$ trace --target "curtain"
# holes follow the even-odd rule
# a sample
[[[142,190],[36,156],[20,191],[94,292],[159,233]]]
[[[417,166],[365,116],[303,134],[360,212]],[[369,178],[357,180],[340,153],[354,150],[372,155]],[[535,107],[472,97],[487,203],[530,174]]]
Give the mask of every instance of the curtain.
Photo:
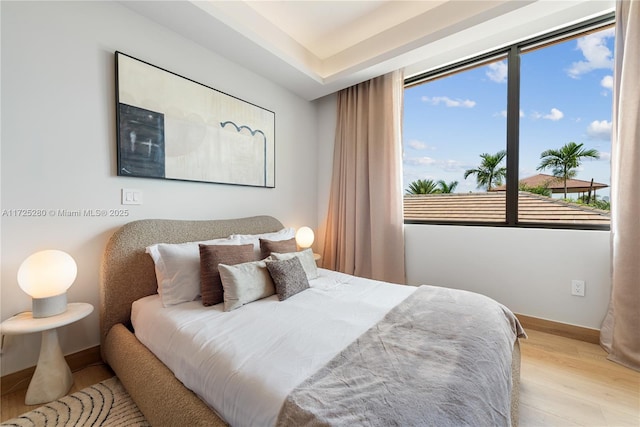
[[[609,359],[636,370],[640,370],[640,77],[640,2],[634,1],[618,0],[616,4],[616,21],[612,139],[611,238],[612,288],[609,309],[602,326],[600,340],[602,345],[609,353]]]
[[[358,276],[398,283],[405,283],[403,216],[402,171],[401,121],[404,86],[402,71],[397,71],[343,90],[338,93],[338,113],[334,151],[333,170],[322,261],[322,267]]]

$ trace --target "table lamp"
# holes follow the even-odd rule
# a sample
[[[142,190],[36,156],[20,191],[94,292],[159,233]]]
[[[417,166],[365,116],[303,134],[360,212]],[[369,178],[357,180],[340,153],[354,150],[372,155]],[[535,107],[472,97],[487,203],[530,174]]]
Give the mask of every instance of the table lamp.
[[[308,227],[304,226],[297,230],[295,237],[296,242],[301,249],[306,249],[311,247],[314,241],[314,233],[312,229]]]
[[[32,310],[34,318],[49,317],[66,312],[67,307],[67,290],[75,280],[77,273],[77,266],[73,258],[65,252],[58,250],[44,250],[33,254],[23,261],[18,270],[17,278],[19,286],[24,292],[32,297]]]

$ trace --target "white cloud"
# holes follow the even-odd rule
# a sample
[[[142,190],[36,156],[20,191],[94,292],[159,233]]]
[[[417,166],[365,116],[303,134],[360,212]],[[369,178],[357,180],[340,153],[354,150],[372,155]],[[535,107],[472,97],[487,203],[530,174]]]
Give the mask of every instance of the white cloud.
[[[604,76],[600,83],[602,87],[606,88],[607,89],[612,90],[613,86],[613,77],[610,75]]]
[[[404,164],[411,166],[428,166],[437,168],[447,172],[456,172],[463,171],[471,167],[475,167],[472,165],[468,165],[456,160],[441,160],[432,158],[427,156],[421,157],[412,157],[404,159]]]
[[[406,158],[404,161],[405,164],[417,166],[425,166],[434,164],[437,161],[432,158],[424,156],[425,157],[416,157]]]
[[[423,150],[427,147],[426,143],[416,140],[412,140],[407,143],[407,145],[410,147],[417,150]]]
[[[552,108],[550,113],[543,116],[544,119],[552,120],[553,121],[557,121],[563,118],[564,117],[564,113],[556,108]]]
[[[571,67],[567,71],[568,77],[577,78],[581,75],[596,69],[613,69],[613,53],[606,45],[606,39],[614,36],[614,29],[610,29],[599,32],[582,37],[577,40],[577,49],[581,51],[585,60],[572,63]]]
[[[452,99],[445,96],[431,97],[422,96],[422,101],[431,103],[433,105],[438,105],[442,103],[448,107],[454,107],[473,108],[476,104],[476,102],[468,99],[464,100],[460,99]]]
[[[612,123],[606,120],[598,121],[597,120],[590,123],[587,129],[587,134],[590,138],[594,139],[609,140],[611,137]]]
[[[414,140],[409,140],[406,145],[416,150],[427,150],[425,149],[435,150],[435,147],[431,146],[425,142],[419,140],[413,139]]]
[[[537,119],[545,119],[553,121],[557,121],[563,118],[564,117],[564,113],[558,109],[556,108],[552,108],[548,114],[543,114],[534,111],[531,115],[532,118]]]
[[[507,81],[508,67],[506,61],[502,61],[498,62],[492,63],[487,66],[488,70],[486,72],[487,77],[491,80],[498,83],[504,83]]]

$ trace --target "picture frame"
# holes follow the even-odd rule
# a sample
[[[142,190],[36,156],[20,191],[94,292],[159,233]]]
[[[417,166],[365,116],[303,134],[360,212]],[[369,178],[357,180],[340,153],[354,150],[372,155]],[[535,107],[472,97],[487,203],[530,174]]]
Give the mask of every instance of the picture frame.
[[[274,112],[120,52],[115,51],[116,77],[117,171],[118,176],[164,179],[275,188],[275,116]]]

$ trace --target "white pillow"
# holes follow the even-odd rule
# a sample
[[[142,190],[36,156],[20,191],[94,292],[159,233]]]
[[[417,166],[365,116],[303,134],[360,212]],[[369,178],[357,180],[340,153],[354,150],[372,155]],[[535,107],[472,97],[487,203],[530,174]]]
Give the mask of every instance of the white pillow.
[[[176,244],[161,243],[148,246],[145,251],[152,257],[154,262],[159,295],[160,294],[163,306],[167,307],[173,305],[195,300],[200,297],[201,292],[200,281],[200,263],[199,244],[234,245],[240,244],[238,239],[225,238],[205,241]]]
[[[318,274],[317,267],[312,250],[310,248],[299,252],[285,253],[276,253],[272,252],[269,258],[276,260],[287,260],[295,257],[299,258],[307,276],[307,279],[310,280],[317,278]]]
[[[218,267],[224,291],[224,311],[230,311],[240,307],[246,304],[275,294],[275,287],[268,270],[265,261],[255,261],[246,263],[231,265],[219,264]]]
[[[235,234],[230,236],[231,239],[238,239],[242,242],[238,244],[248,244],[250,243],[254,245],[254,251],[256,255],[256,259],[260,259],[261,255],[260,244],[259,239],[265,239],[273,241],[277,241],[288,240],[295,237],[295,228],[284,228],[281,230],[276,232],[272,232],[259,234]]]

